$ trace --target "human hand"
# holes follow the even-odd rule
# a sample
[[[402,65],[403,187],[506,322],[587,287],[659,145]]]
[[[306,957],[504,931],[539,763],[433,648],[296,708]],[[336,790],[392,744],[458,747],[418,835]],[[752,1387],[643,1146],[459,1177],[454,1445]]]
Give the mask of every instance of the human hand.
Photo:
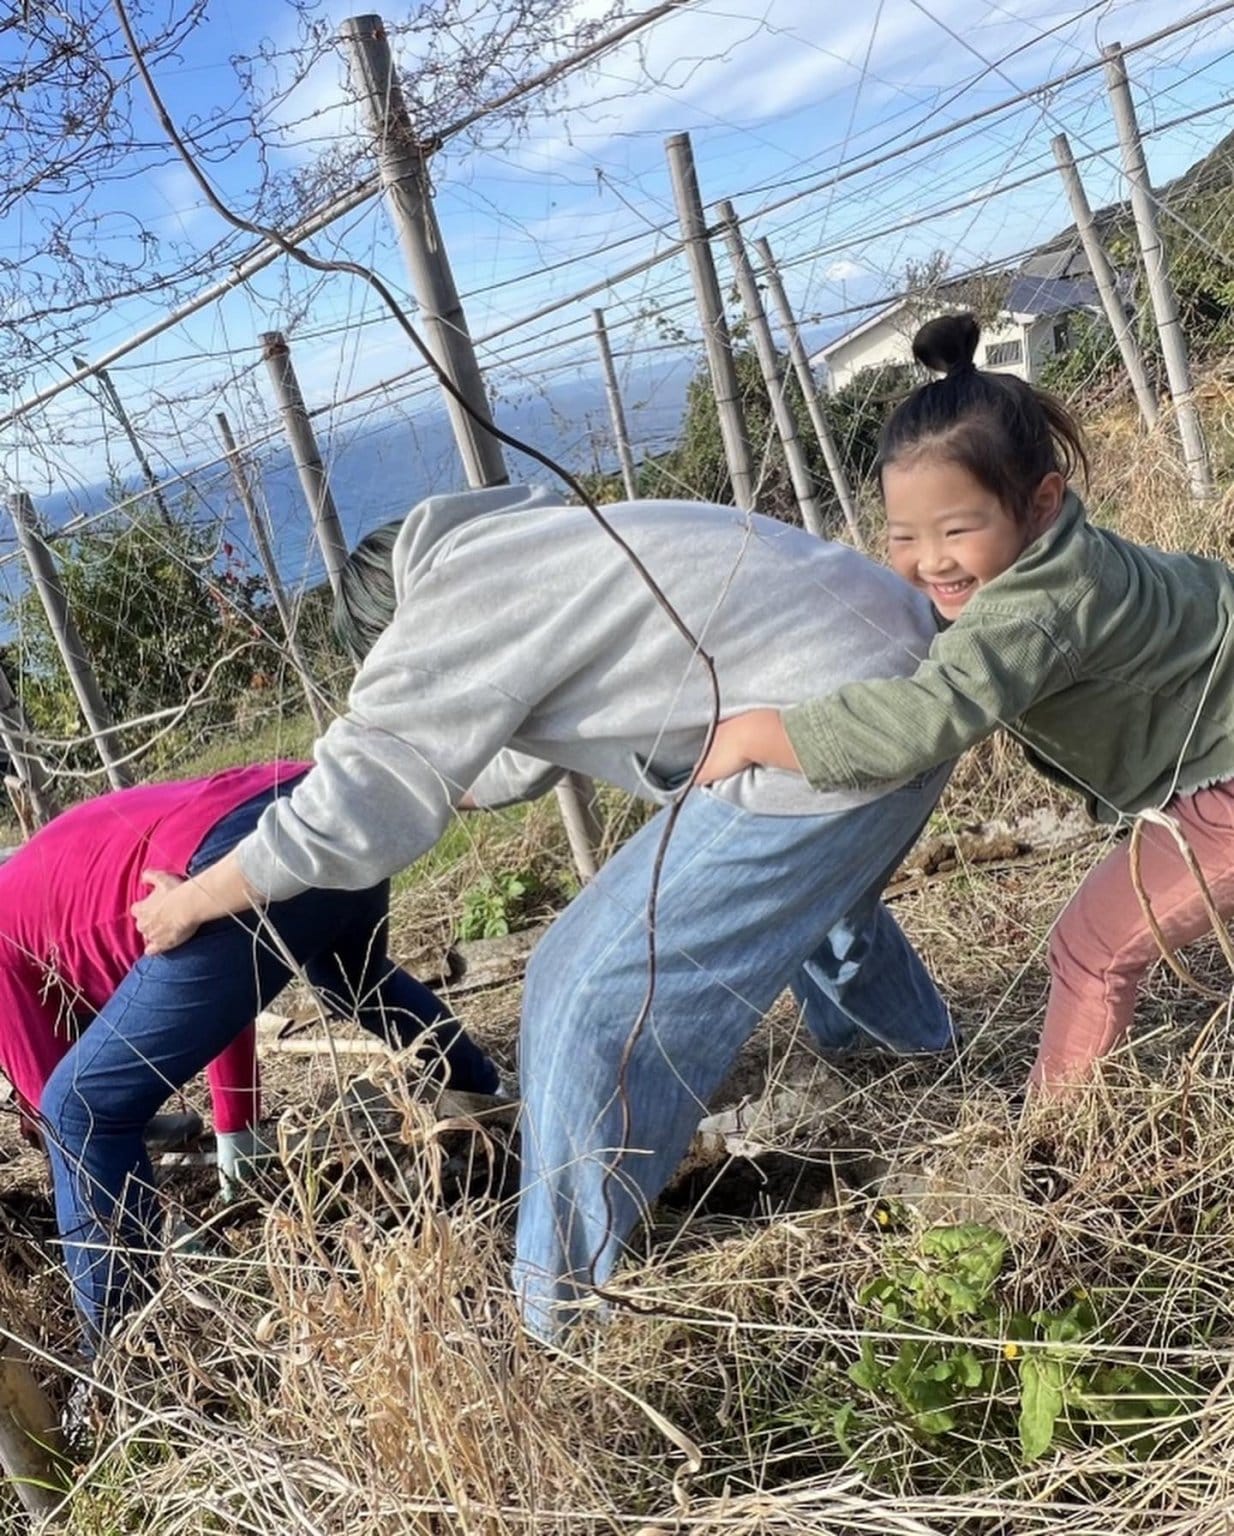
[[[752,765],[770,766],[800,773],[800,769],[777,709],[756,709],[719,722],[710,748],[695,774],[695,783],[708,784],[736,775]]]
[[[147,870],[142,873],[142,882],[152,887],[151,893],[133,904],[130,910],[144,943],[146,955],[156,955],[178,947],[192,937],[200,925],[201,918],[193,911],[193,889],[191,883],[165,871]]]

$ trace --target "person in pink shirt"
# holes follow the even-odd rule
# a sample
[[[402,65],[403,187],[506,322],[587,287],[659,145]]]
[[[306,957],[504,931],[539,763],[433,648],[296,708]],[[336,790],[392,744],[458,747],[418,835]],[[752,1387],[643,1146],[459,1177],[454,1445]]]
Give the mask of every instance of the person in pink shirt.
[[[0,867],[0,1071],[13,1087],[26,1126],[36,1130],[43,1087],[87,1022],[103,1008],[143,950],[129,909],[143,889],[139,871],[152,850],[166,849],[181,868],[213,821],[284,777],[290,785],[308,765],[274,762],[201,781],[199,794],[188,783],[147,786],[136,795],[101,795],[66,812]],[[261,1115],[253,1024],[250,1020],[207,1067],[215,1132],[221,1143],[242,1147]]]
[[[386,941],[388,886],[383,882],[362,891],[310,891],[252,914],[208,924],[187,944],[165,955],[147,957],[130,908],[148,892],[150,870],[166,871],[162,881],[197,873],[227,853],[308,770],[306,763],[275,762],[234,769],[197,780],[147,785],[100,796],[61,814],[0,867],[0,1067],[40,1132],[51,1164],[58,1226],[89,1353],[138,1293],[150,1255],[157,1252],[158,1207],[143,1131],[168,1095],[206,1067],[210,1080],[216,1134],[232,1154],[253,1155],[259,1104],[252,1021],[299,969],[332,1006],[400,1047],[418,1043],[427,1055],[426,1071],[466,1091],[493,1092],[498,1071],[431,991],[388,960]]]

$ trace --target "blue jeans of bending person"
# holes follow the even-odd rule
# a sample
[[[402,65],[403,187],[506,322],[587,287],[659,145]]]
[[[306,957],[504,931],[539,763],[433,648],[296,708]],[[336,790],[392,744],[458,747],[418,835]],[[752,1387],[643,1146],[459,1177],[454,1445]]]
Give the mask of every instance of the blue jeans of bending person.
[[[528,1329],[549,1341],[559,1336],[587,1294],[609,1279],[630,1233],[671,1176],[736,1056],[778,995],[791,985],[813,1038],[820,1046],[846,1048],[867,1036],[904,1053],[946,1051],[954,1044],[948,1011],[921,962],[878,897],[920,831],[947,778],[945,767],[862,808],[816,818],[755,816],[706,791],[689,795],[671,837],[660,883],[653,1001],[634,1038],[649,984],[647,898],[667,811],[656,816],[601,871],[547,933],[532,957],[524,997],[520,1050],[522,1173],[514,1278]]]
[[[158,1205],[142,1131],[162,1102],[212,1060],[291,979],[292,971],[270,930],[330,1006],[399,1047],[422,1041],[428,1071],[462,1089],[491,1093],[499,1083],[496,1068],[429,989],[395,966],[387,956],[388,887],[384,883],[363,891],[313,890],[254,914],[207,923],[187,943],[165,954],[140,959],[49,1078],[40,1102],[53,1176],[57,1221],[76,1303],[91,1352],[131,1300],[158,1247]],[[291,788],[286,784],[246,802],[214,826],[190,861],[190,875],[218,860],[250,831],[273,796]]]

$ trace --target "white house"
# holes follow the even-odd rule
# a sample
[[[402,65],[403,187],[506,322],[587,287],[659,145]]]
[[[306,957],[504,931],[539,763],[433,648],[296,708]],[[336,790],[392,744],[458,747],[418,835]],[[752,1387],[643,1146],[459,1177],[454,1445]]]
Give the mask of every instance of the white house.
[[[1011,373],[1031,381],[1037,380],[1047,359],[1069,346],[1068,317],[1075,312],[1098,310],[1100,300],[1091,277],[1049,277],[1020,273],[1010,277],[996,322],[983,328],[975,361],[980,368]],[[911,339],[923,320],[920,300],[905,300],[892,304],[816,352],[810,362],[824,365],[829,389],[837,392],[866,369],[912,363]],[[949,305],[945,285],[939,295],[938,313],[964,307],[962,298]]]

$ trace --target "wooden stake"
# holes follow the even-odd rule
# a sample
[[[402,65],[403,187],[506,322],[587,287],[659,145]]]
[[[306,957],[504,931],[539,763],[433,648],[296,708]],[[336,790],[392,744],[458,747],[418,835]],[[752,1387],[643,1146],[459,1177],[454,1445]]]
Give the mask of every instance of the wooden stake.
[[[1128,182],[1136,229],[1180,435],[1192,496],[1199,501],[1213,496],[1214,488],[1206,442],[1195,401],[1186,343],[1157,220],[1157,206],[1148,173],[1121,45],[1114,43],[1103,50],[1107,83]]]
[[[763,266],[764,274],[788,344],[790,358],[804,395],[811,422],[824,457],[836,496],[853,542],[858,549],[866,548],[859,526],[856,502],[836,446],[799,329],[768,241],[762,237],[754,242],[754,248]]]
[[[754,510],[755,478],[748,433],[729,332],[707,230],[689,134],[679,133],[667,139],[665,145],[681,232],[703,333],[734,501],[738,507]]]
[[[798,432],[795,418],[787,397],[785,379],[737,216],[731,201],[726,200],[717,205],[720,221],[737,280],[740,296],[772,407],[777,430],[785,456],[803,525],[810,532],[820,537],[825,536],[821,516],[814,490],[814,482]]]
[[[69,1483],[67,1459],[56,1419],[20,1348],[11,1339],[0,1345],[0,1467],[33,1525],[42,1519],[41,1530],[51,1529],[48,1520],[62,1504]]]

